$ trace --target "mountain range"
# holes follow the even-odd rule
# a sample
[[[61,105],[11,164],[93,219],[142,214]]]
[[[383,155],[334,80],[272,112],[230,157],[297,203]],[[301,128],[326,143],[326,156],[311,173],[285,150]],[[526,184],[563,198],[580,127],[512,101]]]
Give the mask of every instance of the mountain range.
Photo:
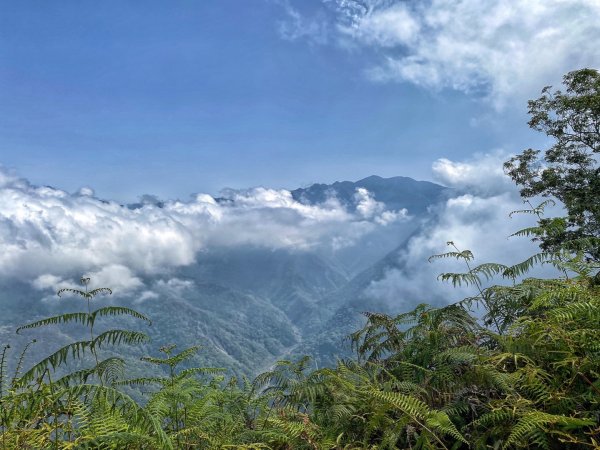
[[[198,344],[203,347],[194,363],[229,368],[233,373],[251,375],[267,369],[278,359],[310,354],[318,365],[328,364],[349,353],[349,347],[344,337],[361,325],[361,311],[397,312],[399,306],[368,295],[367,288],[392,268],[400,268],[399,256],[409,238],[433,217],[435,205],[447,198],[450,190],[437,184],[404,177],[385,178],[372,176],[355,182],[346,181],[329,184],[318,184],[290,191],[294,200],[304,205],[317,205],[335,197],[350,212],[360,207],[357,193],[362,188],[389,210],[406,210],[408,219],[392,223],[362,237],[354,245],[342,248],[274,249],[253,245],[207,248],[198,253],[194,263],[173,269],[168,278],[147,276],[143,281],[158,293],[157,298],[144,300],[134,296],[115,296],[97,299],[135,308],[152,319],[153,325],[144,329],[152,338],[151,343],[125,351],[132,357],[155,354],[158,347],[172,342],[183,348]],[[14,332],[16,326],[50,315],[83,309],[83,302],[73,298],[40,300],[40,292],[27,282],[14,280],[0,280],[0,341],[21,344],[35,336],[38,340],[29,358],[34,361],[79,335],[76,326],[27,331],[18,337]],[[133,371],[144,371],[140,365],[134,365]],[[128,205],[136,209],[142,205]]]

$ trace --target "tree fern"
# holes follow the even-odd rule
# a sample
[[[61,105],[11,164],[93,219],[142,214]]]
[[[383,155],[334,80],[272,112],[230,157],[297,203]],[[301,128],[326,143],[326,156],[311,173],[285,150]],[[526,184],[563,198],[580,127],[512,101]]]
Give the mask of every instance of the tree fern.
[[[117,360],[111,359],[104,362],[100,360],[98,351],[105,345],[118,345],[123,344],[138,345],[148,340],[147,335],[138,331],[111,329],[96,335],[95,328],[97,317],[112,317],[125,315],[151,323],[149,319],[141,313],[129,308],[117,306],[102,307],[93,311],[90,304],[95,297],[102,294],[113,294],[109,288],[103,288],[89,289],[90,278],[81,277],[81,282],[85,289],[64,288],[58,291],[59,297],[67,293],[81,297],[85,300],[87,307],[87,312],[81,312],[67,313],[40,320],[17,328],[17,333],[27,330],[52,325],[61,325],[71,323],[79,323],[87,327],[90,336],[89,340],[74,342],[64,346],[39,362],[22,375],[18,381],[22,385],[31,382],[49,368],[55,370],[72,359],[81,359],[88,350],[93,357],[96,364],[93,369],[80,371],[72,377],[64,377],[60,380],[64,382],[78,378],[87,380],[91,376],[97,376],[101,384],[104,382],[104,375],[109,375],[110,381],[114,381],[114,376],[117,372],[110,367]]]

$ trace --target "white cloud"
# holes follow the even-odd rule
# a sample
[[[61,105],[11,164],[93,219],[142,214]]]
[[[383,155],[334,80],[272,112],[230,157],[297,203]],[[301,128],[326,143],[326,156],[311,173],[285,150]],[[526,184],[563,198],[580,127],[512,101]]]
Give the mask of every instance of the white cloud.
[[[408,219],[408,212],[405,208],[398,211],[390,211],[385,209],[385,204],[381,202],[376,201],[374,197],[367,189],[361,187],[356,189],[354,197],[356,204],[356,210],[364,219],[372,219],[374,222],[384,226],[396,221]]]
[[[144,290],[138,295],[136,297],[133,302],[136,304],[140,304],[146,301],[158,299],[160,297],[157,293],[150,290]]]
[[[474,155],[470,160],[459,162],[449,160],[445,158],[439,159],[433,163],[432,167],[434,179],[442,184],[456,189],[462,192],[467,192],[483,196],[487,196],[509,192],[517,192],[516,188],[513,182],[503,171],[503,162],[507,160],[510,156],[500,151],[491,153]]]
[[[12,171],[5,168],[1,165],[0,166],[0,188],[11,185],[14,185],[20,182],[20,181],[16,174]]]
[[[142,276],[168,273],[173,268],[194,263],[199,252],[206,247],[227,247],[245,245],[302,250],[328,247],[334,249],[353,244],[362,237],[393,221],[406,220],[406,211],[386,211],[383,204],[375,201],[367,191],[361,191],[360,212],[350,212],[334,197],[318,205],[307,205],[295,201],[289,191],[260,188],[237,191],[225,191],[226,201],[218,202],[208,194],[197,194],[189,202],[173,201],[145,201],[137,208],[131,209],[110,201],[102,201],[94,197],[91,190],[74,194],[48,187],[37,187],[4,171],[0,171],[0,242],[4,250],[0,254],[0,276],[28,279],[39,289],[61,287],[78,274],[85,274],[101,285],[109,285],[123,293],[143,289]]]
[[[431,0],[420,2],[409,2],[398,0],[322,0],[334,13],[333,21],[344,47],[350,42],[372,48],[381,59],[379,63],[366,70],[370,78],[377,81],[403,81],[434,90],[449,88],[485,96],[499,109],[512,100],[522,101],[538,94],[540,89],[547,84],[559,84],[561,74],[581,67],[600,67],[600,47],[597,43],[600,32],[600,2],[596,0]]]
[[[363,188],[357,188],[354,196],[357,203],[357,207],[356,208],[358,212],[362,216],[366,218],[370,218],[382,212],[385,206],[381,203],[376,201],[373,196],[369,193],[367,189]]]
[[[88,196],[93,197],[95,193],[93,189],[89,187],[83,187],[79,189],[78,194],[82,196]]]
[[[135,276],[129,268],[122,265],[115,264],[111,264],[97,271],[86,274],[97,286],[110,286],[116,293],[125,295],[142,287],[143,283],[139,277]]]
[[[167,279],[162,279],[154,280],[150,289],[146,289],[138,293],[135,297],[133,301],[134,304],[140,304],[144,302],[161,298],[174,299],[181,299],[186,292],[197,288],[193,280],[184,280],[177,278],[169,278]]]
[[[37,289],[42,290],[51,289],[55,291],[64,288],[73,288],[72,284],[62,279],[61,277],[50,274],[44,274],[37,277],[33,280],[32,285]]]
[[[126,295],[143,287],[144,284],[139,277],[135,276],[129,268],[121,265],[112,264],[95,271],[87,272],[83,276],[90,279],[90,288],[105,287],[109,286],[118,295]],[[77,289],[84,289],[79,281],[47,273],[37,276],[32,282],[33,287],[39,290],[50,290],[54,292],[64,288]]]
[[[374,11],[362,17],[356,22],[350,25],[340,24],[339,29],[342,33],[371,45],[378,45],[384,47],[394,47],[400,45],[411,45],[419,35],[421,28],[421,24],[416,19],[409,8],[406,3],[399,3],[391,6],[383,10]]]
[[[423,227],[421,231],[410,239],[406,247],[398,256],[399,269],[391,269],[379,280],[372,283],[367,290],[367,294],[386,300],[398,307],[413,305],[417,302],[430,302],[437,298],[449,303],[477,293],[475,287],[456,289],[448,283],[436,282],[437,274],[444,272],[463,272],[467,270],[463,262],[452,259],[437,260],[429,264],[428,259],[431,255],[452,251],[445,243],[452,240],[460,250],[470,249],[475,255],[474,265],[489,262],[512,264],[522,261],[539,251],[539,247],[526,238],[509,237],[512,233],[535,223],[531,215],[517,215],[509,217],[511,211],[523,209],[523,204],[514,186],[506,184],[502,181],[503,174],[494,170],[499,153],[482,155],[470,161],[455,162],[444,159],[436,162],[433,167],[437,177],[444,179],[446,183],[463,191],[445,202],[435,214],[435,218]],[[537,268],[538,273],[557,275],[552,267]],[[473,189],[474,193],[464,193],[465,189]],[[423,298],[425,292],[429,297]]]

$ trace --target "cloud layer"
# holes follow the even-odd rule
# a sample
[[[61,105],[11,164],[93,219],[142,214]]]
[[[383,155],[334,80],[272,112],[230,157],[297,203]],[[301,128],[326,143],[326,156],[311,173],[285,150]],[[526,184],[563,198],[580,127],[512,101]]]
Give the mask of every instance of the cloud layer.
[[[319,205],[305,205],[294,200],[290,192],[259,187],[243,191],[224,191],[220,201],[206,194],[197,194],[189,202],[175,201],[158,202],[147,196],[142,204],[132,208],[94,197],[92,189],[85,188],[74,194],[50,187],[35,186],[13,174],[0,170],[0,241],[3,251],[0,255],[0,277],[16,277],[32,280],[38,288],[61,287],[65,277],[84,272],[93,275],[94,279],[124,291],[142,288],[140,276],[167,273],[174,268],[194,263],[199,252],[206,248],[248,245],[276,249],[307,250],[326,247],[331,249],[354,244],[357,239],[391,223],[408,220],[407,210],[389,211],[364,188],[355,192],[356,212],[350,212],[333,197]]]
[[[34,186],[10,173],[0,170],[0,243],[4,250],[0,257],[0,277],[15,277],[29,280],[39,290],[53,289],[70,286],[74,276],[85,272],[99,285],[111,286],[122,295],[136,291],[141,301],[157,298],[157,292],[175,294],[186,288],[185,282],[173,278],[173,269],[195,263],[203,249],[247,246],[304,251],[336,250],[356,244],[358,253],[361,239],[382,231],[391,224],[423,219],[412,218],[407,210],[391,211],[364,188],[356,189],[352,213],[333,196],[321,204],[311,205],[296,202],[289,191],[259,187],[246,190],[225,190],[219,201],[208,194],[196,194],[189,202],[175,201],[161,202],[147,195],[139,206],[129,207],[96,198],[88,187],[73,195],[55,188]],[[453,240],[459,248],[473,250],[477,263],[494,261],[511,264],[523,260],[538,250],[535,244],[521,238],[507,239],[512,232],[533,224],[530,216],[508,217],[509,212],[523,207],[518,191],[502,170],[502,163],[509,156],[501,152],[477,155],[466,161],[437,160],[432,166],[434,176],[440,183],[453,188],[454,196],[436,207],[417,233],[412,236],[398,256],[399,269],[391,269],[368,287],[368,295],[394,302],[401,298],[413,301],[432,301],[422,297],[425,292],[438,299],[455,300],[468,292],[457,292],[447,285],[434,282],[437,274],[446,271],[462,271],[455,261],[445,260],[431,264],[426,261],[429,256],[447,251],[445,243]]]

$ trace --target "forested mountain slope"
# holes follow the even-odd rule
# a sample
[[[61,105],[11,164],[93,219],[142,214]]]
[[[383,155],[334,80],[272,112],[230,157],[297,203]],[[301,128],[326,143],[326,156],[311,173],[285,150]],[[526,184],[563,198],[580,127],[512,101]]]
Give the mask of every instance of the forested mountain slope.
[[[430,216],[427,208],[445,198],[448,190],[433,183],[416,181],[405,177],[384,178],[372,176],[356,182],[337,182],[331,185],[318,184],[291,192],[295,199],[307,204],[317,204],[334,197],[349,211],[355,210],[361,199],[356,190],[365,187],[374,201],[380,202],[389,210],[407,209],[408,219],[380,227],[360,238],[352,245],[338,249],[317,247],[297,250],[273,249],[257,246],[209,247],[197,254],[195,263],[175,269],[171,273],[143,279],[144,285],[153,287],[154,293],[116,294],[109,301],[135,307],[151,317],[155,325],[146,330],[156,343],[174,343],[180,346],[205,345],[205,350],[196,359],[201,364],[231,368],[237,373],[255,373],[284,355],[296,354],[313,349],[311,342],[316,339],[330,350],[321,360],[332,363],[345,347],[340,338],[362,319],[356,312],[377,307],[372,300],[363,297],[364,288],[394,264],[394,252],[386,255],[420,227],[423,221]],[[70,300],[59,299],[49,291],[40,292],[30,282],[6,282],[0,296],[3,313],[0,317],[0,333],[4,342],[13,339],[14,329],[25,320],[70,311],[78,306]],[[65,342],[70,338],[49,328],[30,354],[32,358],[43,356],[52,343]],[[128,208],[142,208],[141,203]],[[163,208],[159,201],[155,207]]]

